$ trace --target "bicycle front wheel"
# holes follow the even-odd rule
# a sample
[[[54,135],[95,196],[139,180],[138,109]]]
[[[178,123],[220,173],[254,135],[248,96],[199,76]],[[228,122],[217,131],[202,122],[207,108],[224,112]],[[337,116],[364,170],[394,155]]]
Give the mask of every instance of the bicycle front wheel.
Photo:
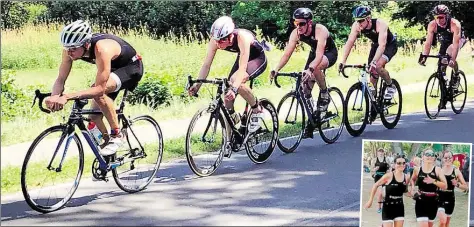
[[[278,118],[282,124],[279,130],[279,138],[277,142],[279,149],[286,153],[290,153],[294,152],[301,142],[305,125],[305,114],[303,104],[301,100],[297,98],[295,92],[290,92],[283,97],[280,102],[277,110],[278,114]]]
[[[257,164],[260,164],[266,162],[273,152],[275,148],[278,138],[278,128],[279,124],[278,119],[278,114],[276,109],[270,101],[266,99],[260,99],[259,102],[263,110],[262,117],[259,121],[260,127],[258,130],[250,135],[247,140],[245,146],[247,154],[251,161]],[[250,116],[247,120],[247,125],[250,125]]]
[[[345,101],[344,106],[344,122],[347,130],[350,135],[354,136],[358,136],[364,131],[366,126],[368,122],[369,110],[369,99],[367,91],[363,91],[362,83],[356,83],[349,88]]]
[[[33,209],[39,212],[46,213],[55,211],[63,207],[71,198],[77,189],[83,172],[84,162],[84,156],[82,144],[78,136],[71,129],[71,134],[68,135],[68,126],[64,125],[50,127],[42,132],[32,143],[27,153],[22,166],[21,175],[21,182],[22,192],[26,202]]]
[[[451,87],[452,96],[451,105],[452,109],[454,113],[459,114],[463,111],[465,104],[467,96],[467,84],[466,77],[463,71],[459,70],[459,86],[456,88]],[[451,78],[453,78],[453,75],[451,75]]]
[[[402,92],[399,83],[394,79],[392,79],[392,83],[395,87],[396,88],[396,92],[393,96],[391,100],[388,100],[382,99],[382,105],[381,103],[382,109],[381,107],[382,111],[380,114],[381,116],[381,120],[384,126],[388,129],[393,129],[398,123],[400,119],[402,110]],[[384,83],[381,94],[385,94],[387,87],[388,86]]]
[[[327,143],[331,144],[337,141],[341,134],[344,127],[344,98],[342,92],[336,87],[330,87],[328,89],[330,100],[326,111],[322,112],[318,111],[318,115],[317,117],[319,124],[318,130],[322,139]]]
[[[217,169],[222,162],[227,143],[225,122],[219,110],[211,110],[207,107],[197,112],[192,119],[187,132],[185,146],[186,158],[191,169],[196,175],[204,177],[212,175]]]
[[[112,173],[115,181],[119,188],[126,192],[132,193],[140,191],[146,188],[154,178],[159,168],[163,154],[163,137],[162,132],[158,124],[151,116],[143,115],[130,120],[124,127],[122,131],[126,141],[126,145],[117,152],[114,159],[111,163],[111,165],[118,165],[114,168],[112,168]]]
[[[425,107],[425,111],[427,115],[430,119],[434,119],[439,115],[441,107],[443,103],[444,95],[444,91],[442,87],[437,73],[433,73],[429,78],[426,86],[425,93],[424,101]]]

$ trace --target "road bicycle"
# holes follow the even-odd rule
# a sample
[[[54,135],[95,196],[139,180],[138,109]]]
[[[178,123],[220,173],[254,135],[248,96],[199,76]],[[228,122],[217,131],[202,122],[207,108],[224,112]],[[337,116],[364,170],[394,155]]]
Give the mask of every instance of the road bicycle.
[[[400,119],[402,110],[402,92],[399,84],[397,80],[392,78],[392,85],[395,86],[396,91],[392,98],[393,99],[385,99],[384,96],[387,86],[383,79],[378,89],[376,84],[374,87],[367,78],[374,75],[368,72],[367,65],[363,64],[364,65],[343,65],[345,66],[338,71],[343,74],[347,79],[348,75],[344,72],[346,68],[354,68],[360,70],[360,75],[357,82],[350,87],[347,94],[344,107],[345,124],[346,128],[350,135],[355,136],[359,136],[365,129],[367,125],[373,123],[379,114],[383,125],[388,129],[393,129],[398,123]]]
[[[343,112],[344,98],[342,92],[336,87],[332,87],[328,86],[328,93],[330,102],[325,110],[321,111],[318,109],[312,98],[308,98],[303,94],[302,83],[303,72],[292,72],[290,73],[277,73],[274,78],[276,87],[280,88],[278,81],[278,77],[288,77],[296,79],[296,83],[295,88],[284,96],[279,103],[277,110],[279,115],[279,119],[284,123],[280,130],[280,134],[285,130],[285,136],[295,137],[293,138],[278,139],[278,146],[283,152],[288,153],[294,152],[301,142],[306,125],[310,125],[314,128],[317,128],[321,137],[326,143],[331,144],[337,141],[341,134],[344,128],[343,121]]]
[[[193,80],[189,74],[186,89],[187,90],[195,83],[205,83],[212,84],[217,86],[216,94],[208,106],[198,111],[191,120],[186,137],[185,150],[188,163],[192,171],[197,175],[202,177],[211,175],[215,172],[222,162],[224,157],[231,157],[232,152],[239,152],[243,146],[248,156],[253,163],[260,164],[266,162],[274,151],[278,137],[278,118],[276,110],[273,104],[268,100],[263,98],[258,100],[259,105],[261,105],[263,112],[263,116],[259,121],[260,127],[255,131],[249,130],[250,118],[252,111],[247,102],[245,108],[240,118],[240,127],[234,120],[229,113],[223,102],[222,95],[226,93],[230,86],[228,78],[219,78],[211,80],[203,79],[197,79]],[[253,80],[250,80],[250,87],[252,88]]]
[[[91,121],[83,115],[93,115],[102,114],[100,110],[83,109],[88,103],[87,99],[75,99],[67,122],[46,129],[35,139],[29,148],[23,163],[21,173],[21,185],[24,198],[30,207],[35,210],[44,213],[53,212],[63,207],[71,199],[78,187],[83,171],[85,161],[92,162],[92,176],[98,180],[108,181],[107,173],[111,171],[115,181],[119,188],[126,192],[133,193],[143,190],[150,184],[159,168],[163,153],[163,139],[161,130],[158,124],[152,117],[144,115],[133,118],[125,117],[123,112],[127,91],[125,91],[119,107],[116,111],[124,138],[124,143],[116,154],[108,156],[100,156],[101,141],[93,135],[86,127],[84,122]],[[46,113],[50,113],[50,110],[45,109],[42,105],[44,99],[52,93],[42,93],[36,89],[33,105],[39,99],[39,108]],[[80,130],[95,157],[94,162],[92,156],[84,156],[84,148],[75,128]],[[57,189],[53,192],[44,193],[47,189]],[[59,183],[50,182],[47,180],[59,180]],[[64,189],[64,193],[58,193],[58,189]],[[40,196],[45,194],[45,198]]]
[[[426,86],[424,99],[425,111],[427,115],[430,119],[434,119],[438,117],[441,109],[446,109],[446,105],[449,101],[451,103],[451,107],[454,113],[459,114],[463,111],[467,97],[467,83],[465,75],[463,71],[459,70],[459,86],[455,87],[453,86],[452,79],[454,75],[454,69],[451,73],[451,79],[449,82],[445,71],[448,64],[451,59],[449,55],[424,55],[420,54],[420,60],[422,57],[433,58],[437,58],[438,62],[437,71],[432,74],[429,78]]]

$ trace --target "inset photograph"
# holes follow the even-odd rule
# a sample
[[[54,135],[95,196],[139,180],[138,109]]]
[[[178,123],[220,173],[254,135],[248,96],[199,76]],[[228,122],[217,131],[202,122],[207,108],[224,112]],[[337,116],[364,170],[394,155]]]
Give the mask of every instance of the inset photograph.
[[[469,188],[470,170],[469,160],[471,156],[472,144],[468,143],[453,143],[418,141],[363,140],[362,153],[361,198],[360,226],[365,227],[379,226],[384,227],[394,227],[409,226],[428,227],[469,226],[469,204],[470,192]]]

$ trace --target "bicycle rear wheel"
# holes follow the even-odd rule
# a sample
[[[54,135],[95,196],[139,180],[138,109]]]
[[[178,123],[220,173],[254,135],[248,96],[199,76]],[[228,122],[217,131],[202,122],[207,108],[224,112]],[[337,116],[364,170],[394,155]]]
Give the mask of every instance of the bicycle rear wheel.
[[[187,132],[185,147],[186,157],[191,170],[197,175],[202,177],[211,175],[215,172],[222,162],[227,143],[225,122],[219,110],[211,110],[207,107],[197,112],[192,119]]]
[[[465,75],[463,71],[459,70],[459,77],[460,81],[459,82],[459,86],[456,88],[451,88],[452,95],[451,106],[454,113],[459,114],[463,111],[467,97],[467,81]],[[453,78],[453,75],[451,75],[451,78]]]
[[[130,120],[123,128],[122,130],[127,142],[116,154],[114,160],[111,161],[111,165],[117,165],[112,171],[113,177],[119,188],[126,192],[132,193],[140,191],[144,189],[150,184],[158,170],[163,156],[163,136],[160,128],[158,124],[151,116],[143,115]]]
[[[364,131],[366,126],[368,122],[369,112],[369,99],[367,91],[364,92],[362,89],[362,83],[359,82],[351,86],[348,91],[345,101],[344,106],[344,122],[347,130],[350,135],[354,136],[358,136]]]
[[[342,92],[336,87],[329,87],[328,90],[330,99],[330,103],[328,105],[327,111],[322,113],[317,110],[318,114],[317,118],[320,125],[319,125],[318,129],[321,137],[326,143],[331,144],[337,141],[341,134],[344,127],[344,98]]]
[[[283,97],[280,102],[277,110],[278,114],[278,118],[282,124],[279,130],[279,138],[277,142],[279,149],[286,153],[290,153],[294,152],[299,145],[302,139],[303,134],[305,125],[305,114],[303,104],[301,100],[296,98],[295,92],[290,92]]]
[[[381,117],[381,120],[384,126],[388,129],[393,129],[398,123],[400,119],[402,110],[402,92],[399,84],[396,79],[392,79],[392,84],[395,85],[396,89],[396,93],[394,95],[391,100],[386,100],[382,98],[382,112],[380,113]],[[382,89],[382,95],[385,94],[386,88],[387,90],[387,86],[384,81]]]
[[[441,108],[444,96],[444,90],[441,86],[441,83],[438,77],[438,73],[433,73],[429,78],[426,86],[425,93],[424,101],[425,107],[425,111],[427,115],[430,119],[434,119],[439,115]]]
[[[266,99],[260,99],[259,102],[263,110],[263,119],[260,120],[260,129],[250,135],[245,145],[246,151],[249,158],[253,163],[260,164],[266,162],[269,158],[273,152],[277,143],[278,137],[278,128],[279,124],[278,119],[278,114],[276,109],[270,101]],[[250,125],[250,116],[247,120],[247,125]]]
[[[61,208],[70,200],[77,189],[83,172],[84,162],[84,157],[83,148],[80,140],[76,133],[68,135],[67,125],[58,125],[47,129],[40,134],[33,142],[28,150],[22,166],[21,175],[21,182],[22,192],[26,202],[33,209],[39,212],[46,213],[55,211]],[[64,193],[58,193],[58,189],[64,189]],[[47,168],[50,162],[52,168]],[[53,160],[53,155],[56,150],[56,154]],[[58,167],[61,163],[61,168]]]

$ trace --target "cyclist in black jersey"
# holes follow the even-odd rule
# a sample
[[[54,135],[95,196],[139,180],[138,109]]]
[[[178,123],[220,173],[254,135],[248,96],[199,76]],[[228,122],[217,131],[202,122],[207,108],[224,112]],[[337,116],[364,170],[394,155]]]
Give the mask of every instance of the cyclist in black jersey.
[[[103,113],[103,115],[91,115],[90,117],[105,138],[109,137],[106,127],[102,119],[104,114],[111,127],[110,139],[105,147],[99,151],[104,156],[110,155],[114,154],[123,142],[123,137],[118,123],[118,119],[113,100],[117,97],[119,90],[125,89],[130,90],[134,90],[143,76],[143,66],[140,55],[136,51],[131,45],[119,37],[109,34],[92,33],[92,29],[86,21],[78,20],[64,27],[61,33],[61,42],[63,46],[62,57],[62,61],[59,70],[59,74],[52,88],[52,95],[44,100],[47,106],[51,111],[62,110],[64,105],[71,99],[93,99],[92,105],[92,109],[100,109]],[[97,65],[97,74],[94,83],[90,89],[72,93],[64,93],[64,85],[71,71],[72,65],[75,60],[81,60]]]
[[[416,168],[415,169],[412,176],[412,183],[417,182],[418,190],[415,194],[414,189],[414,184],[411,184],[410,192],[414,196],[415,202],[415,212],[418,224],[421,227],[432,227],[437,214],[438,206],[438,189],[447,190],[447,181],[440,167],[435,166],[435,153],[430,149],[428,149],[423,152],[423,162],[421,166]]]
[[[423,50],[422,55],[419,62],[422,66],[426,61],[426,57],[422,56],[430,54],[430,49],[434,39],[437,35],[440,42],[440,47],[439,54],[443,55],[448,54],[451,58],[448,64],[452,67],[455,73],[453,78],[451,78],[452,88],[457,89],[459,85],[459,76],[458,72],[459,68],[458,66],[457,59],[459,51],[465,44],[467,40],[462,29],[461,24],[457,19],[451,17],[450,11],[448,7],[444,5],[437,5],[432,12],[435,19],[428,24],[426,41],[425,41]],[[445,66],[443,70],[446,70]]]
[[[369,199],[365,205],[366,210],[372,206],[373,200],[378,188],[383,185],[384,190],[382,216],[382,221],[383,227],[399,227],[403,226],[404,220],[404,211],[403,194],[409,191],[407,186],[410,181],[409,175],[404,173],[405,163],[406,165],[406,160],[403,155],[398,155],[395,159],[396,169],[387,173],[386,173],[374,184],[370,193]]]
[[[241,94],[243,98],[247,101],[252,108],[252,112],[250,124],[248,128],[250,132],[255,132],[260,127],[260,123],[262,116],[262,108],[258,105],[256,97],[252,93],[251,88],[245,84],[247,80],[252,80],[264,72],[267,66],[267,60],[264,51],[270,48],[263,42],[259,42],[256,38],[255,34],[248,30],[244,29],[237,29],[232,19],[227,16],[222,16],[215,21],[211,28],[211,38],[208,44],[206,57],[199,73],[199,79],[203,79],[207,78],[211,66],[217,50],[222,50],[237,53],[237,58],[231,70],[229,76],[232,87],[225,95],[224,104],[237,124],[240,119],[239,118],[233,107],[236,95]],[[201,84],[197,83],[188,90],[189,95],[194,95],[199,91]]]
[[[384,149],[381,148],[377,150],[377,155],[376,160],[372,165],[371,172],[372,176],[374,179],[374,183],[378,182],[384,174],[385,175],[389,170],[389,163],[387,162]],[[382,204],[380,203],[382,200],[382,192],[380,188],[377,192],[378,206],[378,211],[376,212],[381,213],[382,211]]]
[[[455,205],[455,195],[454,191],[455,187],[457,187],[463,190],[467,190],[470,188],[465,181],[463,175],[460,170],[453,165],[453,155],[451,151],[447,151],[443,153],[443,161],[442,172],[445,176],[447,181],[447,190],[438,190],[439,198],[438,207],[438,211],[439,227],[449,227],[451,216],[453,213]]]
[[[328,30],[324,25],[316,23],[313,19],[313,14],[311,10],[307,8],[298,8],[293,14],[295,28],[291,34],[283,55],[276,67],[271,72],[271,79],[286,65],[297,45],[300,41],[308,44],[311,48],[304,70],[304,74],[302,86],[304,93],[309,100],[311,97],[311,92],[316,81],[320,89],[320,94],[318,101],[317,108],[321,111],[325,111],[327,108],[330,101],[326,83],[324,71],[335,64],[337,60],[338,52],[335,43]],[[313,138],[313,132],[314,128],[311,124],[307,124],[304,133],[304,138]]]
[[[353,13],[353,17],[356,21],[352,25],[350,34],[343,50],[343,56],[342,61],[339,66],[339,70],[342,70],[345,64],[351,50],[359,34],[364,35],[372,41],[372,44],[368,60],[369,70],[376,78],[370,78],[370,82],[374,85],[373,88],[377,87],[378,75],[380,75],[385,81],[388,86],[383,98],[388,99],[392,99],[397,89],[392,85],[392,81],[388,71],[385,69],[385,65],[390,61],[397,52],[398,48],[396,36],[391,32],[386,21],[379,19],[375,19],[371,17],[371,9],[366,6],[359,6],[354,9]]]

